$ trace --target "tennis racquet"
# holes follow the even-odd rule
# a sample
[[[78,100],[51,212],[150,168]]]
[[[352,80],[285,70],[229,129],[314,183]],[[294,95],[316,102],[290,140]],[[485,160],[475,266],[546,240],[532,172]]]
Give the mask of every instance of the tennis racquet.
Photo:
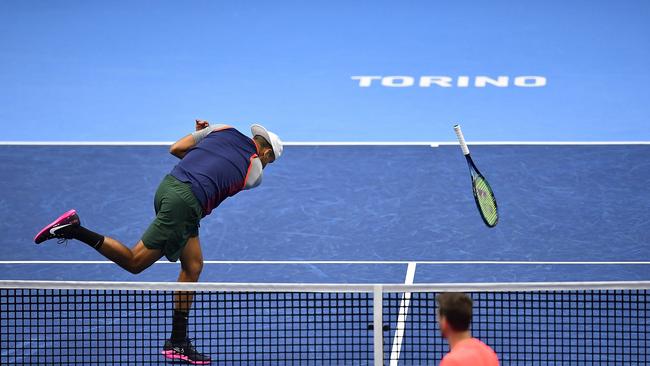
[[[493,192],[488,182],[478,169],[471,158],[469,150],[464,138],[460,125],[455,125],[454,129],[460,144],[463,154],[465,157],[469,167],[472,183],[472,189],[476,205],[485,224],[489,227],[495,227],[498,222],[498,209],[496,200]]]

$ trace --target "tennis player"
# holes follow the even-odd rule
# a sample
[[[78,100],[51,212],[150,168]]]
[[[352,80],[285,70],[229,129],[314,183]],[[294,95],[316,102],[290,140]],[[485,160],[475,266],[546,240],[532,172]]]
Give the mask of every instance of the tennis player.
[[[211,125],[206,121],[196,119],[196,131],[180,139],[171,146],[170,153],[181,160],[161,182],[155,194],[154,205],[156,216],[137,244],[130,249],[115,239],[94,232],[82,226],[75,210],[70,210],[42,229],[34,239],[37,244],[56,237],[61,240],[76,239],[86,244],[131,273],[140,273],[164,256],[171,262],[180,259],[181,267],[178,282],[197,282],[203,267],[203,260],[199,237],[199,224],[201,219],[212,212],[223,201],[241,191],[256,187],[261,183],[263,169],[280,157],[284,147],[278,136],[258,124],[251,127],[253,139],[227,125]],[[188,316],[193,298],[193,292],[176,292],[171,336],[165,343],[162,351],[166,358],[182,360],[194,364],[204,365],[210,363],[211,358],[197,351],[190,342],[187,332]]]
[[[450,350],[443,358],[439,366],[498,366],[499,362],[496,354],[489,346],[477,339],[471,336],[470,325],[472,318],[472,301],[465,293],[442,293],[437,296],[438,311],[437,313],[439,326],[442,336],[449,342]]]

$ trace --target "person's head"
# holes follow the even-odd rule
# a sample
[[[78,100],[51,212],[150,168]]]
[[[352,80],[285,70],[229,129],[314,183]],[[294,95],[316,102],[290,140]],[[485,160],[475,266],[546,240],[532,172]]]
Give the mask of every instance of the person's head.
[[[283,144],[279,137],[262,126],[256,124],[251,126],[251,130],[253,135],[253,139],[257,147],[258,152],[258,156],[264,168],[268,164],[272,163],[281,156],[283,149]]]
[[[271,145],[264,137],[258,135],[253,137],[258,149],[258,156],[264,167],[268,164],[275,162],[275,155],[273,149]]]
[[[438,304],[437,313],[438,321],[440,330],[443,337],[447,338],[456,333],[461,333],[469,331],[470,325],[472,318],[472,301],[470,297],[463,293],[453,292],[440,293],[436,298],[437,306]]]

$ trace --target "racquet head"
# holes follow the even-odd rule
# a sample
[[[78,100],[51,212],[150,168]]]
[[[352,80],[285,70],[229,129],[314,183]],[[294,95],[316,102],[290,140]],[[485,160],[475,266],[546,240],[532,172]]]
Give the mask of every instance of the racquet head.
[[[498,222],[499,217],[498,214],[498,206],[493,192],[487,180],[477,171],[473,169],[472,176],[472,186],[474,198],[478,209],[485,224],[489,227],[494,227]]]

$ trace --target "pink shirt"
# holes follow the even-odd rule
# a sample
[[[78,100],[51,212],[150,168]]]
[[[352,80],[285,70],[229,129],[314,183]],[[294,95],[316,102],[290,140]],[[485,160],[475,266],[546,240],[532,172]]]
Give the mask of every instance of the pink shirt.
[[[498,358],[495,352],[488,346],[476,338],[470,338],[460,342],[448,353],[444,356],[439,366],[499,366]]]

